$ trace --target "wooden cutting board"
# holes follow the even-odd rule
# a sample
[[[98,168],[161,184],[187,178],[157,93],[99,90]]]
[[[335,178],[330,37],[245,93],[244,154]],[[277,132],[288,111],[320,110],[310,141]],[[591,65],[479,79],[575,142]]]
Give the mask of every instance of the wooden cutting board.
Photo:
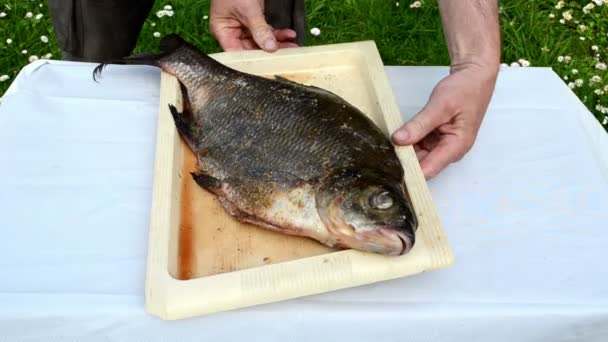
[[[181,110],[182,100],[178,82],[174,77],[163,72],[161,76],[161,89],[146,283],[146,311],[163,319],[176,319],[273,302],[406,276],[452,265],[453,256],[412,147],[396,147],[397,152],[405,171],[405,180],[419,221],[416,244],[409,254],[398,257],[388,257],[351,250],[337,250],[326,247],[311,239],[283,234],[239,222],[226,213],[215,196],[198,186],[189,174],[195,170],[195,160],[193,154],[180,138],[168,108],[169,103]],[[238,70],[267,77],[279,75],[294,81],[327,89],[341,96],[363,111],[388,135],[402,125],[402,119],[376,47],[372,41],[280,50],[272,54],[259,51],[248,51],[213,54],[213,58]]]

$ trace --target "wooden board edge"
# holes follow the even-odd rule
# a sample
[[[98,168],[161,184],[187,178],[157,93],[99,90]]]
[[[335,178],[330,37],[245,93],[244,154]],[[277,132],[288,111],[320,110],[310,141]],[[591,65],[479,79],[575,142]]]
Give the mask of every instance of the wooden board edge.
[[[176,78],[162,71],[160,84],[161,88],[157,124],[157,137],[156,141],[151,213],[149,227],[148,250],[145,284],[145,308],[147,312],[163,319],[167,319],[167,286],[171,278],[168,270],[170,259],[168,242],[171,236],[171,229],[173,224],[171,215],[175,214],[172,194],[176,193],[174,178],[176,163],[175,164],[176,150],[175,142],[178,138],[177,130],[169,120],[171,116],[167,103],[172,103],[179,109],[181,105],[179,90],[179,84]]]
[[[351,250],[326,255],[294,260],[281,263],[185,281],[173,281],[168,284],[168,299],[165,319],[174,320],[289,300],[390,280],[422,273],[429,269],[428,257],[420,255],[421,264],[409,264],[406,273],[401,265],[404,259],[395,258],[392,262],[388,262],[380,256],[371,256],[379,261],[370,263],[370,255]]]
[[[294,55],[300,55],[304,53],[316,54],[333,53],[344,50],[353,51],[360,51],[360,47],[370,46],[371,43],[375,48],[375,43],[371,40],[365,40],[353,42],[337,43],[328,45],[306,46],[279,50],[271,53],[260,50],[248,50],[224,52],[220,52],[209,54],[209,56],[223,63],[227,63],[245,60],[252,61],[281,57],[288,57]]]
[[[409,192],[412,198],[419,221],[424,223],[430,237],[442,242],[428,247],[432,248],[433,268],[444,268],[453,265],[455,261],[455,257],[449,243],[436,207],[433,202],[432,197],[414,150],[411,146],[394,146],[404,168],[405,174],[404,180],[408,189],[414,190]],[[371,41],[358,42],[361,50],[366,58],[371,80],[377,93],[378,103],[384,116],[389,132],[394,132],[404,124],[394,92],[385,72],[383,63],[375,42]]]

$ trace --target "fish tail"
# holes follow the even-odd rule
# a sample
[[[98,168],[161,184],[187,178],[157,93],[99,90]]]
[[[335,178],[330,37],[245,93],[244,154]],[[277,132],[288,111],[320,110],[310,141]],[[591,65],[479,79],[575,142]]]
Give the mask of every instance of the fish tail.
[[[148,65],[160,67],[159,60],[164,57],[174,52],[183,46],[193,47],[177,34],[169,34],[162,39],[159,46],[161,53],[157,54],[148,53],[144,53],[128,57],[114,59],[103,62],[96,67],[93,72],[93,78],[97,83],[97,78],[99,78],[104,68],[109,64],[136,65]]]
[[[93,71],[93,78],[97,83],[97,78],[100,77],[103,70],[106,66],[110,64],[127,65],[143,65],[160,66],[157,60],[165,54],[141,54],[138,55],[110,60],[99,64]]]

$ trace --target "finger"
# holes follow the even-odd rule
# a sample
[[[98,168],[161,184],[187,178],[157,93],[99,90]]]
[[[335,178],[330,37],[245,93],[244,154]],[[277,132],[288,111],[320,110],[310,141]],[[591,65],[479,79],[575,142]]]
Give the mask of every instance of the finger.
[[[243,50],[244,47],[240,39],[234,38],[221,38],[218,36],[217,40],[220,45],[224,51],[232,51]]]
[[[299,47],[299,45],[295,43],[289,42],[279,42],[279,48],[290,48]]]
[[[254,43],[253,39],[242,39],[241,42],[244,50],[255,50],[259,49],[259,48],[255,42]]]
[[[418,160],[420,163],[429,153],[428,151],[423,149],[420,149],[415,152]]]
[[[422,149],[424,149],[428,151],[432,151],[437,145],[440,141],[440,139],[441,135],[439,133],[437,129],[435,129],[418,142],[418,143]],[[443,127],[446,125],[442,126]]]
[[[295,39],[297,35],[295,31],[290,29],[278,29],[274,31],[274,35],[276,39],[280,42],[282,41],[286,41]]]
[[[219,29],[215,31],[215,37],[221,47],[225,51],[243,50],[243,46],[241,41],[232,29]]]
[[[467,144],[463,139],[452,139],[448,138],[442,139],[433,150],[428,153],[421,162],[420,165],[425,178],[429,179],[434,177],[451,163],[456,161],[462,158],[468,149]]]
[[[278,48],[278,44],[274,36],[272,28],[266,22],[264,17],[261,13],[259,14],[253,15],[247,18],[247,22],[246,25],[251,33],[254,40],[259,47],[268,52],[275,52]]]
[[[394,143],[401,145],[409,145],[417,143],[425,137],[436,128],[447,121],[444,108],[438,99],[431,97],[426,106],[409,121],[399,128],[392,136]]]

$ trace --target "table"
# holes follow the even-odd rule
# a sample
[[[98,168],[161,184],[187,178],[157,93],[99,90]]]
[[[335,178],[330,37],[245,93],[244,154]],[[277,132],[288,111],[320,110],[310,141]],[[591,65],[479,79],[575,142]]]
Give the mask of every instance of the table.
[[[0,329],[0,341],[170,341],[253,340],[438,341],[608,341],[608,272],[604,262],[608,256],[608,135],[553,71],[547,68],[502,68],[495,93],[473,150],[428,183],[457,258],[453,267],[401,279],[277,303],[167,323],[144,313],[144,279],[159,91],[159,70],[148,66],[113,66],[100,84],[92,82],[91,71],[95,65],[54,61],[37,61],[24,68],[3,98],[0,108]],[[424,105],[433,86],[448,73],[445,67],[385,67],[406,120]]]

